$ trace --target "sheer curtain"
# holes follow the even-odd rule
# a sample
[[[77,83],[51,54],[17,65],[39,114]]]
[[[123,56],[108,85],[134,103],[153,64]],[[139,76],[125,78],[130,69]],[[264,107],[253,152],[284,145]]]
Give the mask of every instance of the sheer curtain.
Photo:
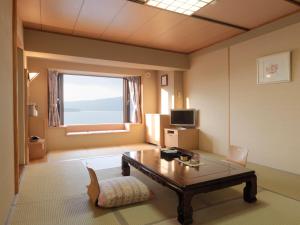
[[[128,88],[130,100],[130,106],[129,121],[132,123],[141,123],[142,121],[141,102],[141,77],[137,76],[133,76],[135,77],[129,77],[127,78],[128,82]]]
[[[49,94],[48,107],[48,123],[50,127],[56,127],[60,126],[60,122],[59,107],[59,91],[58,82],[59,74],[57,71],[53,70],[48,70],[48,90]]]

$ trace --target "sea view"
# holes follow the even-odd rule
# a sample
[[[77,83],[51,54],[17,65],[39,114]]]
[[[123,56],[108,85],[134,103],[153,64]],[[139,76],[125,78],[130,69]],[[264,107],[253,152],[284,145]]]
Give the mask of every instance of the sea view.
[[[89,124],[110,123],[123,123],[123,111],[76,111],[74,112],[64,112],[64,123],[65,125],[84,124]]]
[[[64,100],[63,104],[64,122],[65,125],[88,124],[118,123],[123,123],[123,79],[119,78],[113,78],[94,76],[90,76],[64,75]]]

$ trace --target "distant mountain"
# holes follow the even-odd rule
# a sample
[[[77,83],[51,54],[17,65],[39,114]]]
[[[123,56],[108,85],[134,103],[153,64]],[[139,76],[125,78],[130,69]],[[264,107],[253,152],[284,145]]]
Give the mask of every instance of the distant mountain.
[[[123,98],[121,97],[117,97],[115,98],[110,98],[102,99],[78,101],[65,101],[64,104],[64,111],[67,112],[89,111],[119,111],[123,110]]]

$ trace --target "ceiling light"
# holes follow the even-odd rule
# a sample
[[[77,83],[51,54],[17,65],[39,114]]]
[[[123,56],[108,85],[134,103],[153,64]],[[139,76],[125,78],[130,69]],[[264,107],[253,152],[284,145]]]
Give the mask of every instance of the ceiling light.
[[[208,3],[202,1],[197,3],[196,2],[195,6],[200,8],[206,6]]]
[[[175,11],[177,8],[177,6],[169,6],[168,5],[167,10],[171,11]]]
[[[189,11],[185,11],[183,14],[187,15],[191,15],[195,12],[191,11],[187,10]]]
[[[197,11],[201,8],[211,3],[216,0],[138,0],[143,4],[144,4],[155,7],[183,14],[187,15],[191,15]]]
[[[160,3],[156,6],[163,9],[166,9],[168,6],[169,5],[164,3]]]
[[[178,8],[177,7],[176,12],[180,13],[184,13],[186,10],[182,8]]]
[[[157,1],[153,0],[149,0],[147,3],[147,5],[154,6],[158,5],[160,3]]]

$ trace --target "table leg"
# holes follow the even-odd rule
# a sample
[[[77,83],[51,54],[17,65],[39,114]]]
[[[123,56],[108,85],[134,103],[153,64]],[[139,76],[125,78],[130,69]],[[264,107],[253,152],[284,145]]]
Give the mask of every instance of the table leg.
[[[191,204],[191,202],[193,195],[189,193],[177,193],[179,200],[178,208],[177,209],[178,215],[177,220],[183,225],[185,225],[192,224],[193,220],[192,215],[193,217],[193,210]]]
[[[257,179],[256,175],[253,175],[247,182],[246,180],[246,185],[244,189],[244,201],[248,202],[249,203],[255,202],[257,199],[256,200],[257,188]]]
[[[130,176],[130,167],[127,161],[122,157],[122,175],[125,176]]]

